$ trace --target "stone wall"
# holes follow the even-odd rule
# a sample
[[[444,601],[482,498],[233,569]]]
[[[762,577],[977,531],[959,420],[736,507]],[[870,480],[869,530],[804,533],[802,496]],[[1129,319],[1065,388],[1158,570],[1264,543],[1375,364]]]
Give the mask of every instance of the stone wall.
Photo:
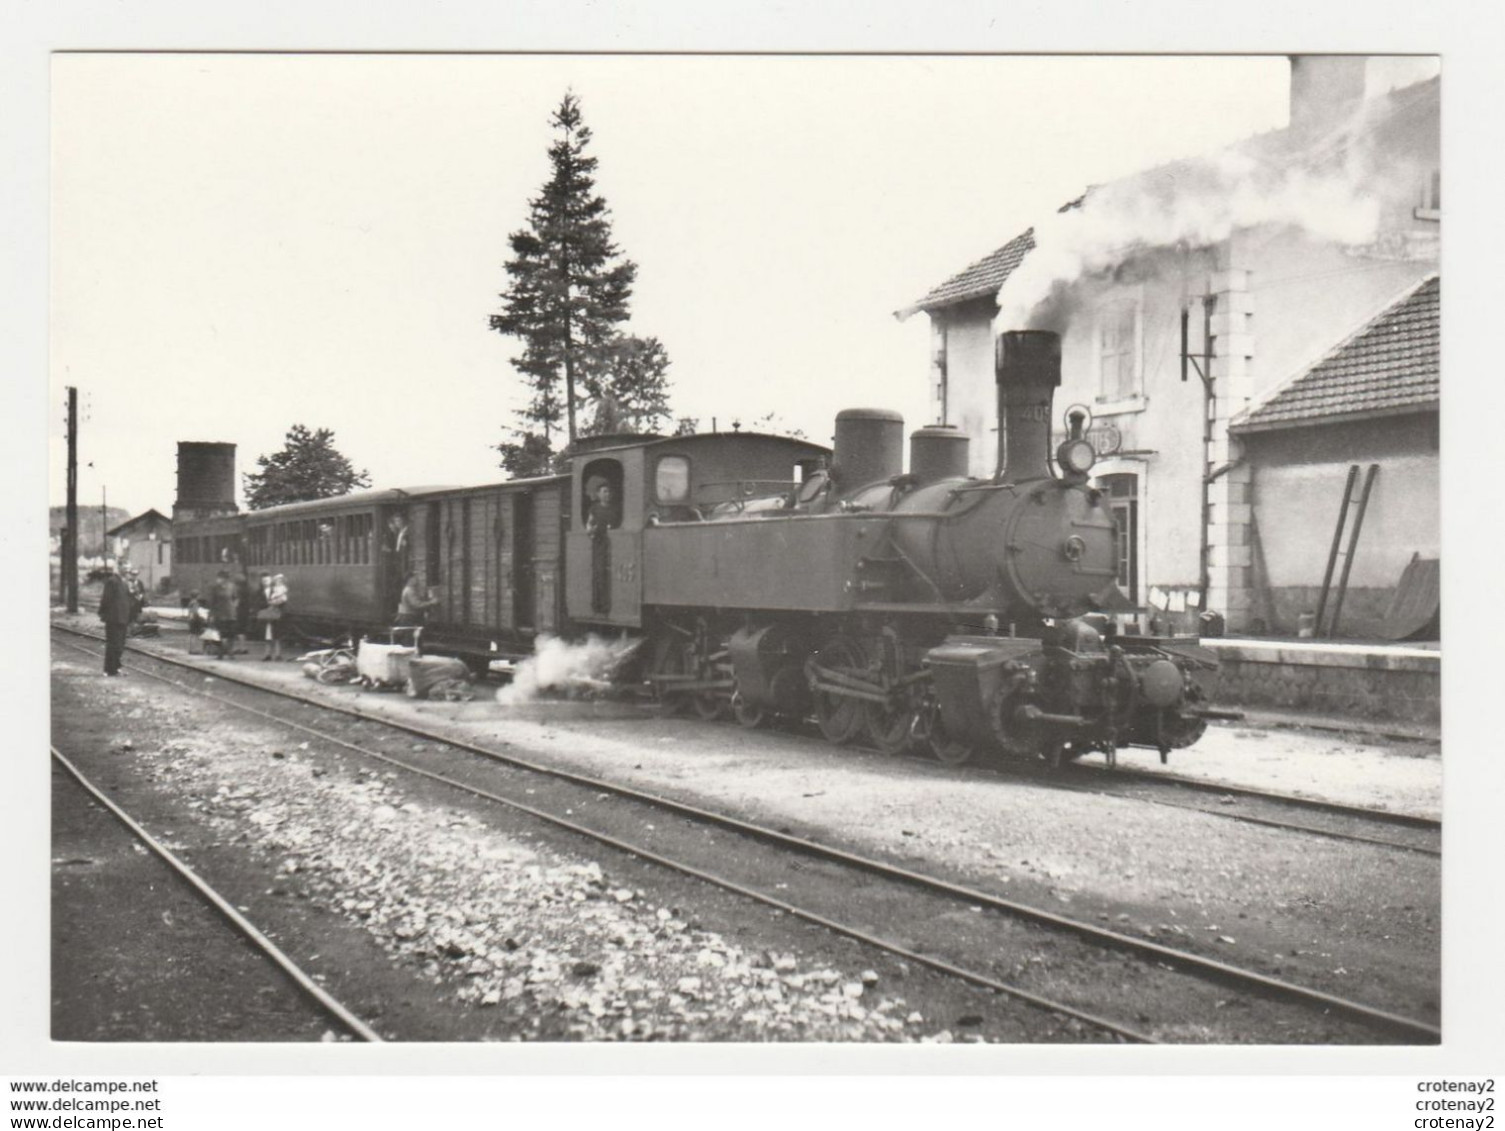
[[[1417,648],[1310,643],[1271,643],[1237,640],[1205,640],[1201,643],[1217,655],[1222,665],[1213,699],[1218,706],[1287,710],[1373,722],[1394,722],[1434,726],[1441,722],[1440,652]]]

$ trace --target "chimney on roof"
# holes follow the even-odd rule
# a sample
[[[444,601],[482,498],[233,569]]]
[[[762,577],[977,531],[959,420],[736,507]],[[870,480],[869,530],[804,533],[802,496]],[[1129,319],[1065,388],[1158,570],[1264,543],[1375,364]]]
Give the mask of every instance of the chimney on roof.
[[[1365,97],[1367,56],[1358,55],[1290,55],[1289,124],[1295,130],[1313,130],[1340,121]]]

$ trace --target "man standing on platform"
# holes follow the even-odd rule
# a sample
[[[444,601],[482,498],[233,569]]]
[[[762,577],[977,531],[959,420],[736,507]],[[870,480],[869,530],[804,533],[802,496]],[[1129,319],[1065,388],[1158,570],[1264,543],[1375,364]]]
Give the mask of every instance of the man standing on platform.
[[[105,578],[99,609],[99,616],[105,627],[106,643],[104,658],[104,673],[108,676],[119,676],[128,627],[132,621],[133,602],[126,584],[115,569],[107,566],[108,572]]]

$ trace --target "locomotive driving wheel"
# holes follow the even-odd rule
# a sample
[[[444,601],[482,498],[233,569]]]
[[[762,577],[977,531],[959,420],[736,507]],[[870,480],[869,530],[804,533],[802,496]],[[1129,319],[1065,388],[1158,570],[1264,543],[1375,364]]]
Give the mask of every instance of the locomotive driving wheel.
[[[864,722],[868,739],[879,752],[889,755],[900,755],[908,752],[912,744],[912,734],[917,718],[917,710],[904,701],[896,705],[864,702]]]
[[[699,691],[692,694],[691,702],[698,717],[705,721],[718,721],[726,718],[730,713],[730,704],[729,699],[713,691]]]
[[[864,701],[855,697],[817,689],[813,694],[814,708],[818,724],[826,739],[835,744],[844,744],[856,737],[863,727],[865,719]],[[819,667],[861,678],[865,677],[867,668],[866,654],[859,643],[847,637],[837,636],[824,646],[815,656],[815,664]]]
[[[939,762],[954,766],[964,765],[974,760],[977,752],[975,747],[948,734],[943,721],[939,704],[932,699],[928,699],[916,710],[911,727],[911,738],[915,745],[928,750]]]
[[[760,702],[752,702],[743,697],[740,692],[735,692],[731,700],[731,711],[738,724],[747,729],[755,729],[764,725],[770,717],[770,713],[766,705]]]
[[[935,758],[946,765],[957,766],[969,764],[977,758],[977,749],[969,743],[953,738],[946,733],[944,726],[938,722],[930,734],[929,748]]]

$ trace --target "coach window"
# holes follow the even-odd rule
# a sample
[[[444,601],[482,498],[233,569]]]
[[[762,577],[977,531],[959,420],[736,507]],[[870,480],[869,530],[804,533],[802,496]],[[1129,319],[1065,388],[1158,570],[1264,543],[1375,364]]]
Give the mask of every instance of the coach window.
[[[590,525],[593,512],[604,519],[607,529],[615,529],[621,525],[623,512],[623,473],[621,463],[612,459],[597,459],[586,465],[582,478],[582,497],[580,501],[581,527]],[[603,487],[607,491],[603,497]]]
[[[690,495],[690,466],[688,458],[680,455],[667,455],[659,458],[656,465],[654,490],[656,502],[666,505],[682,504],[688,502]]]

